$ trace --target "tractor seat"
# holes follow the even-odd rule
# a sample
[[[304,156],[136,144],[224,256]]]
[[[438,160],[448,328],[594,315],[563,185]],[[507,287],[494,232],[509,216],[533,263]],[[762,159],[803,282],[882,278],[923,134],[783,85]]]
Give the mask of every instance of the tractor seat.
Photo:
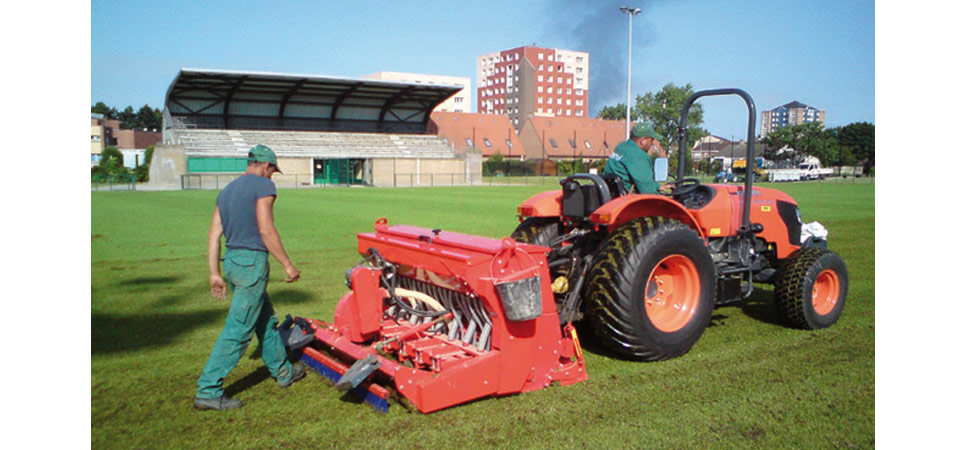
[[[608,188],[612,199],[623,196],[627,194],[623,181],[620,177],[614,174],[605,174],[600,176],[604,181]]]
[[[613,181],[609,182],[602,177],[594,174],[573,174],[560,182],[563,188],[562,215],[572,218],[581,219],[587,219],[597,209],[602,205],[610,201],[615,196],[611,193],[617,191],[622,196],[622,182],[617,177],[617,186],[612,185]]]

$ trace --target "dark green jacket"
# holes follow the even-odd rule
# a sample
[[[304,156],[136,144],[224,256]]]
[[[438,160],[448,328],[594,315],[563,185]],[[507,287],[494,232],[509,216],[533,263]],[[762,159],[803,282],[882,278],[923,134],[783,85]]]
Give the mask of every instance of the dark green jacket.
[[[634,193],[636,188],[636,193],[647,194],[658,194],[660,186],[654,179],[653,163],[652,158],[631,140],[626,140],[617,146],[611,154],[603,170],[603,175],[614,174],[621,178],[628,193]]]

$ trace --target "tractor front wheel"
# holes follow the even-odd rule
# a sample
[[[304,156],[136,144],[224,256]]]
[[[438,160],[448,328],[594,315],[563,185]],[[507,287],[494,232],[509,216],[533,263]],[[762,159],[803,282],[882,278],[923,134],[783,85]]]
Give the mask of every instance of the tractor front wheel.
[[[714,297],[714,271],[713,262],[703,240],[690,228],[682,223],[661,217],[646,217],[633,220],[615,229],[595,257],[588,275],[584,299],[595,334],[605,345],[622,356],[633,359],[652,361],[670,359],[686,353],[698,340],[710,321]]]
[[[848,289],[848,275],[845,263],[839,255],[832,251],[820,248],[803,248],[789,257],[782,265],[775,286],[776,305],[780,314],[793,327],[804,329],[817,329],[829,327],[835,323],[841,315],[844,307]]]

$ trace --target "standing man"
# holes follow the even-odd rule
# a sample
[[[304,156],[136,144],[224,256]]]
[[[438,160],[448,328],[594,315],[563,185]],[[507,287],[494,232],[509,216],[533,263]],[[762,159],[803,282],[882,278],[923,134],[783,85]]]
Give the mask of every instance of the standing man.
[[[276,154],[267,146],[257,145],[248,152],[248,164],[244,175],[228,184],[218,195],[208,235],[209,282],[211,294],[220,299],[225,299],[228,285],[232,290],[231,304],[224,329],[215,344],[208,361],[198,381],[194,407],[200,409],[233,409],[242,406],[242,402],[224,395],[223,380],[237,364],[247,348],[254,333],[262,344],[262,359],[281,388],[286,388],[306,375],[302,364],[294,365],[287,361],[287,353],[276,328],[278,321],[266,291],[269,273],[268,253],[272,255],[284,268],[287,277],[285,281],[291,283],[299,280],[300,272],[290,261],[274,223],[273,208],[276,195],[276,188],[270,177],[278,171]],[[219,266],[222,235],[225,235],[224,279]]]
[[[611,174],[619,176],[623,182],[625,189],[628,193],[657,194],[664,186],[660,186],[654,179],[653,158],[658,157],[663,158],[667,155],[660,143],[660,137],[649,124],[642,123],[636,123],[630,132],[631,138],[618,145],[611,154],[601,174]]]

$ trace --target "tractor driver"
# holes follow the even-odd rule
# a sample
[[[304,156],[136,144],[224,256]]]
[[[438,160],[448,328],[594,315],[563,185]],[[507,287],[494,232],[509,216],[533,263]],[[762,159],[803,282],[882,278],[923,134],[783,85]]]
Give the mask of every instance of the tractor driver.
[[[666,153],[660,143],[660,137],[649,124],[638,123],[631,130],[630,139],[619,144],[610,155],[602,173],[617,175],[623,182],[625,189],[628,193],[657,194],[671,185],[659,185],[654,179],[653,158],[666,158]]]

